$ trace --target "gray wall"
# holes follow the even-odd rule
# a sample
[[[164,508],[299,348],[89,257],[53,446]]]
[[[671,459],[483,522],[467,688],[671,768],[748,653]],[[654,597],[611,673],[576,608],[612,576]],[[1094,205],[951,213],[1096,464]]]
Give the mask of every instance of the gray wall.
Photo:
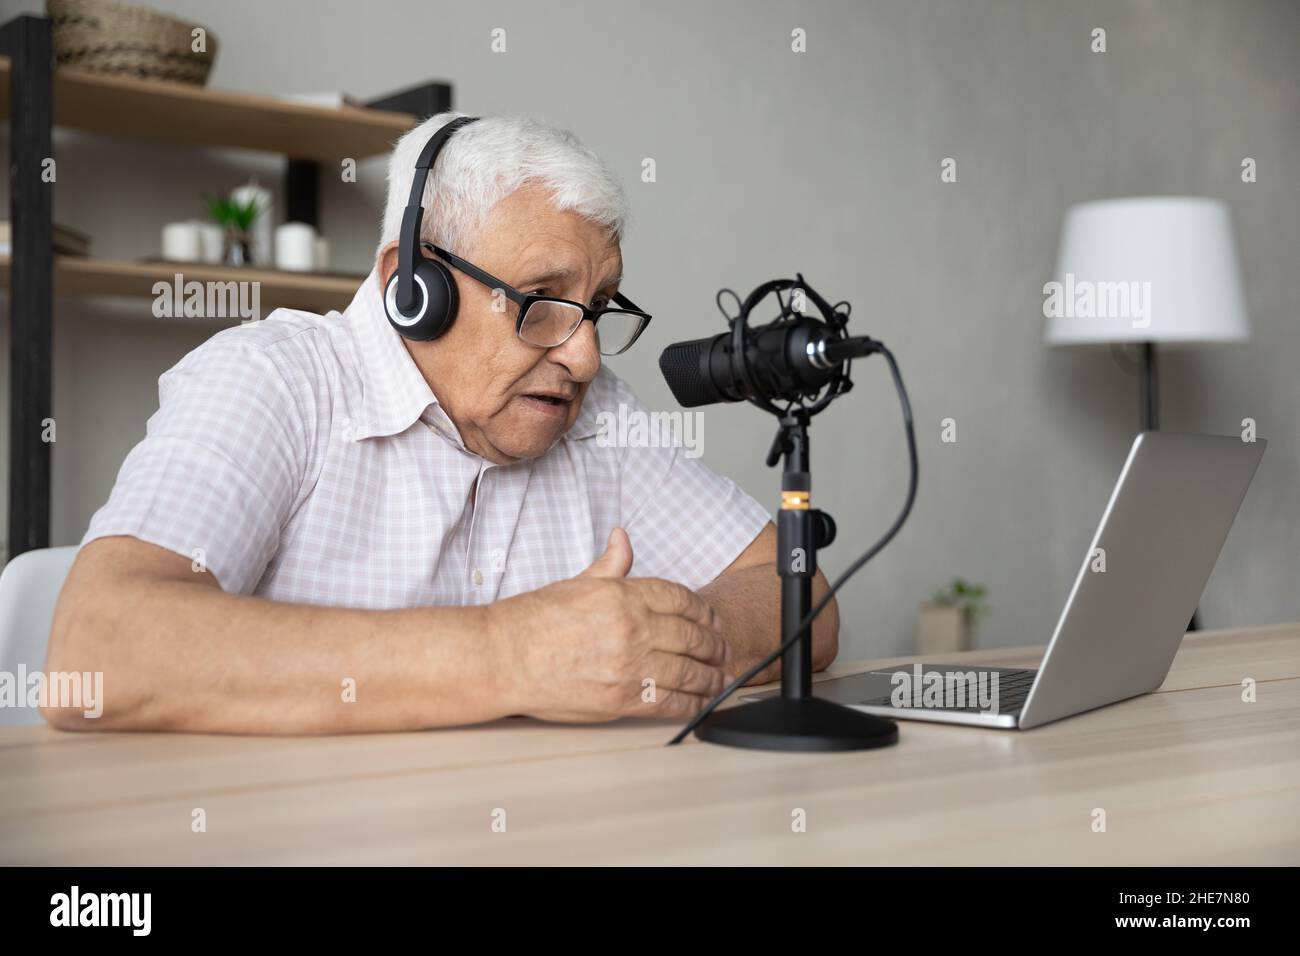
[[[369,97],[432,78],[452,80],[461,109],[530,114],[573,129],[620,170],[632,194],[635,221],[625,246],[627,292],[657,314],[645,341],[615,366],[653,408],[674,407],[654,362],[665,343],[721,329],[712,297],[723,284],[744,293],[761,281],[800,270],[827,296],[854,302],[854,328],[885,340],[898,354],[917,414],[923,481],[915,515],[901,536],[844,594],[845,655],[855,658],[910,650],[917,601],[955,573],[987,583],[995,611],[979,636],[982,646],[1042,642],[1048,635],[1136,426],[1137,381],[1102,349],[1049,350],[1041,344],[1042,283],[1050,276],[1062,211],[1076,200],[1136,194],[1196,194],[1224,198],[1234,211],[1255,337],[1248,345],[1170,353],[1162,369],[1167,428],[1233,433],[1251,416],[1272,445],[1203,600],[1204,623],[1216,627],[1299,619],[1300,387],[1294,278],[1299,275],[1300,9],[1292,2],[820,2],[350,3],[211,1],[153,4],[207,24],[222,42],[211,85],[266,93],[338,90]],[[58,302],[54,539],[75,542],[156,403],[156,376],[217,327],[151,319],[146,302]],[[278,163],[254,154],[149,145],[59,133],[56,217],[93,234],[96,251],[126,257],[156,254],[159,223],[196,214],[199,191],[234,186],[254,172],[278,188]],[[899,415],[883,364],[862,362],[854,394],[818,420],[813,439],[818,503],[836,515],[842,536],[823,562],[834,573],[893,520],[907,478]],[[777,476],[762,465],[774,425],[756,410],[740,406],[707,411],[705,459],[769,504],[776,501]],[[363,163],[358,185],[327,184],[323,223],[339,265],[367,269],[385,187],[382,161]],[[508,53],[489,52],[491,28],[508,30]],[[958,420],[958,443],[940,443],[940,419]],[[1240,183],[1242,157],[1258,160],[1259,182]],[[1090,30],[1107,29],[1108,53],[1090,53]],[[957,159],[958,182],[941,184],[938,163]],[[807,30],[808,53],[789,52],[792,28]],[[642,158],[657,160],[658,182],[640,182]]]

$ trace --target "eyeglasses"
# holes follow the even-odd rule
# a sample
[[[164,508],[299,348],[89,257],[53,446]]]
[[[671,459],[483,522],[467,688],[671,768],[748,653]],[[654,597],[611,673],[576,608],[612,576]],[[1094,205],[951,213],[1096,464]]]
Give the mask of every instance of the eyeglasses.
[[[573,301],[544,295],[522,293],[465,260],[429,243],[421,243],[423,247],[432,251],[460,271],[489,288],[497,290],[518,307],[516,334],[525,343],[542,348],[552,348],[563,344],[573,335],[584,320],[591,320],[595,328],[598,348],[601,355],[612,356],[628,351],[653,317],[642,311],[623,295],[615,294],[612,300],[619,308],[593,309]]]

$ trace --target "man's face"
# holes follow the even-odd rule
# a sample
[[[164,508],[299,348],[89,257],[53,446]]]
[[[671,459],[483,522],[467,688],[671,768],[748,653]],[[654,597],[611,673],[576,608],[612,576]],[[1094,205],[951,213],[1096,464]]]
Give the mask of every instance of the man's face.
[[[573,425],[589,384],[599,370],[601,360],[592,323],[584,321],[564,344],[547,349],[526,345],[515,333],[516,306],[484,285],[452,268],[459,294],[459,310],[450,330],[434,342],[404,342],[470,451],[498,464],[540,456]],[[621,250],[608,231],[571,211],[557,212],[542,187],[526,186],[494,205],[471,248],[450,250],[523,293],[542,293],[589,305],[616,293],[621,276]],[[384,284],[397,268],[396,243],[385,249],[380,270]]]

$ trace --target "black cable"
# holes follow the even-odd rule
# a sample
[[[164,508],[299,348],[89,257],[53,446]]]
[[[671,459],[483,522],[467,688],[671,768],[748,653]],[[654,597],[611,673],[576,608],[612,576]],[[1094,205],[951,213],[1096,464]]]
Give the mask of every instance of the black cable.
[[[910,472],[909,485],[904,506],[895,521],[880,539],[850,565],[804,618],[789,637],[775,650],[740,676],[715,697],[669,742],[669,746],[679,744],[723,702],[733,693],[781,656],[793,645],[846,582],[893,539],[907,519],[915,501],[919,467],[910,402],[896,362],[891,352],[881,344],[879,351],[887,360],[898,395],[903,416],[909,455]]]

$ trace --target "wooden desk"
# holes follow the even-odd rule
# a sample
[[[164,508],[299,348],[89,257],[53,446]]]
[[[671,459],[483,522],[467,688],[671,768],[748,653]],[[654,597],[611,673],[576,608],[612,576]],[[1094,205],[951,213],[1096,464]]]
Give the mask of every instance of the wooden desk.
[[[826,756],[733,750],[695,742],[665,749],[675,725],[644,720],[574,728],[514,718],[475,728],[409,734],[319,738],[264,738],[62,733],[43,726],[0,728],[0,864],[920,864],[943,863],[1056,864],[1295,864],[1300,862],[1300,624],[1189,635],[1161,691],[1025,733],[900,722],[901,744],[884,750]],[[961,655],[968,662],[1034,665],[1041,651],[1023,648]],[[1257,703],[1242,703],[1241,680],[1257,680]],[[191,832],[193,809],[206,811],[207,833]],[[806,810],[807,831],[792,833],[792,810]],[[1093,808],[1106,809],[1107,831],[1093,832]],[[493,811],[505,810],[506,832],[492,832]],[[833,674],[865,669],[839,664]]]

